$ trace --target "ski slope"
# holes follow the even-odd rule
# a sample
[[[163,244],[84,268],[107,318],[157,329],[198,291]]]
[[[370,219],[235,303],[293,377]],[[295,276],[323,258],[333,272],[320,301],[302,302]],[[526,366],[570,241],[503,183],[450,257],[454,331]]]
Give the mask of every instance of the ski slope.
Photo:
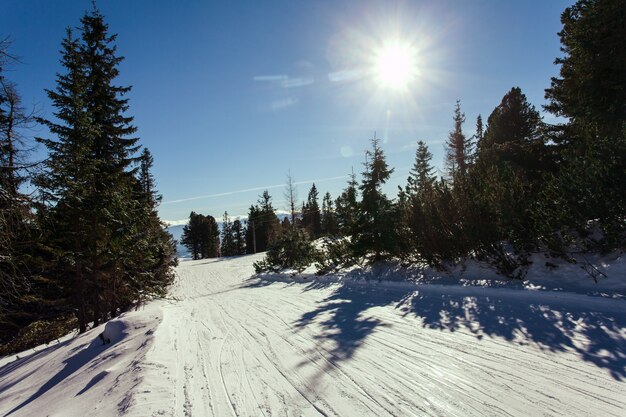
[[[275,282],[252,278],[252,263],[262,255],[239,258],[182,262],[169,300],[154,302],[141,311],[128,313],[107,326],[117,330],[110,346],[92,342],[103,327],[30,354],[0,360],[0,415],[101,416],[385,416],[626,416],[626,300],[563,292],[467,287],[456,285],[422,285],[410,290],[381,284],[345,285],[329,281]]]

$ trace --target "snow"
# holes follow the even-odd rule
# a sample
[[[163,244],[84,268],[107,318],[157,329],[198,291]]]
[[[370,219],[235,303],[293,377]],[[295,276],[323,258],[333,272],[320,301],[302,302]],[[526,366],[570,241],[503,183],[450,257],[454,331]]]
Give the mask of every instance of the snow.
[[[331,277],[276,275],[253,277],[252,263],[263,254],[224,259],[181,262],[169,299],[157,301],[77,337],[70,337],[30,353],[0,359],[0,415],[21,416],[45,415],[56,416],[199,416],[342,415],[491,416],[511,415],[626,416],[626,302],[624,288],[626,262],[621,254],[593,260],[608,276],[596,285],[577,265],[569,264],[552,271],[533,266],[529,272],[530,282],[511,282],[491,275],[476,263],[441,273],[423,269],[401,270],[392,264],[367,270],[356,269]],[[103,330],[112,335],[111,344],[103,345],[98,337]]]

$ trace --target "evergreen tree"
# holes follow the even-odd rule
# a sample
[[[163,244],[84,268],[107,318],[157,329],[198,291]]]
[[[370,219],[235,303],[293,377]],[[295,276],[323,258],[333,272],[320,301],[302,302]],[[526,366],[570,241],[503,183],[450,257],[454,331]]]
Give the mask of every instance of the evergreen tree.
[[[626,52],[623,46],[626,15],[623,2],[618,0],[581,0],[565,9],[561,17],[563,28],[559,34],[564,55],[554,62],[560,65],[560,76],[552,78],[551,86],[545,91],[549,103],[545,108],[554,114],[568,119],[566,123],[556,127],[549,139],[559,145],[559,171],[545,178],[541,200],[534,211],[540,234],[555,251],[568,244],[567,239],[585,238],[589,246],[599,246],[605,250],[623,245],[626,233],[624,219],[626,211],[626,197],[623,191],[626,187],[626,78],[623,74]],[[586,238],[593,232],[589,227],[598,227],[602,235],[600,239]]]
[[[431,161],[433,156],[424,141],[419,140],[418,143],[418,147],[416,153],[416,158],[407,181],[407,188],[406,192],[410,195],[414,195],[420,192],[422,192],[431,187],[435,180],[434,171],[430,161]]]
[[[136,156],[138,138],[129,137],[137,130],[132,124],[132,117],[127,116],[128,101],[124,96],[131,88],[115,86],[115,80],[119,74],[118,67],[123,58],[116,56],[115,35],[110,36],[104,18],[96,9],[81,18],[80,39],[75,39],[69,28],[62,45],[62,64],[65,71],[57,76],[57,89],[46,91],[56,109],[54,120],[41,120],[57,139],[39,139],[49,151],[45,173],[37,178],[43,204],[41,214],[50,233],[47,244],[56,267],[50,274],[69,281],[67,287],[73,305],[78,311],[79,331],[85,331],[87,322],[92,320],[96,324],[127,308],[152,289],[162,290],[168,275],[171,241],[159,228],[155,208],[158,198],[150,191],[154,187],[146,172],[137,174],[136,164],[152,165],[148,153],[141,162]],[[152,243],[158,253],[156,262],[149,262],[154,254],[140,253],[138,239],[144,244]],[[144,239],[148,225],[152,232],[149,239]]]
[[[181,244],[185,246],[191,254],[193,260],[197,260],[201,258],[200,241],[200,231],[202,219],[202,216],[197,214],[193,210],[190,214],[188,223],[183,227],[183,232],[181,238]]]
[[[45,90],[57,111],[53,114],[60,123],[46,120],[40,120],[58,140],[37,138],[48,150],[49,155],[45,163],[45,174],[36,178],[42,201],[50,209],[45,212],[46,230],[50,230],[51,234],[47,239],[56,268],[55,275],[68,281],[67,287],[71,303],[78,309],[79,331],[85,332],[88,319],[88,293],[95,287],[94,276],[86,271],[93,269],[92,260],[97,257],[89,244],[91,237],[89,226],[99,220],[95,217],[96,211],[85,205],[90,195],[94,193],[96,178],[98,174],[95,164],[91,159],[93,136],[90,117],[85,105],[87,90],[87,70],[84,64],[85,57],[79,52],[79,40],[75,39],[71,29],[67,29],[66,36],[62,44],[63,55],[61,61],[66,73],[57,75],[57,90]]]
[[[504,96],[501,102],[493,111],[488,119],[488,126],[478,149],[478,158],[488,159],[500,166],[505,162],[523,170],[529,174],[533,171],[545,169],[545,162],[542,157],[545,152],[543,143],[541,118],[537,110],[529,103],[519,87],[514,87]]]
[[[205,216],[191,211],[188,224],[183,229],[183,233],[181,238],[181,242],[190,252],[194,260],[201,259],[218,257],[220,248],[219,232],[219,228],[214,218],[211,215]]]
[[[424,141],[418,141],[418,146],[416,152],[415,162],[408,178],[405,190],[400,189],[398,198],[397,209],[398,216],[397,221],[398,234],[402,255],[406,257],[418,253],[421,257],[425,250],[424,246],[427,230],[427,221],[425,215],[426,203],[434,198],[433,188],[435,183],[434,168],[431,164],[432,154]]]
[[[471,157],[471,141],[466,138],[462,130],[463,123],[465,122],[465,114],[461,112],[460,102],[458,99],[455,106],[453,119],[454,123],[454,129],[450,133],[446,145],[446,164],[448,172],[448,176],[455,184],[460,180],[464,179],[468,171],[468,168]]]
[[[333,236],[337,235],[338,231],[337,219],[336,218],[333,201],[329,192],[324,195],[322,202],[321,225],[321,234],[328,236]]]
[[[342,235],[347,236],[352,236],[357,223],[358,212],[357,189],[358,184],[354,172],[352,172],[347,186],[336,200],[335,203],[336,217],[339,230]]]
[[[560,65],[560,76],[551,78],[551,86],[546,91],[546,97],[550,103],[544,108],[554,114],[568,118],[569,122],[581,129],[585,126],[592,125],[598,136],[604,137],[608,136],[618,137],[623,136],[626,117],[626,77],[624,77],[624,67],[626,60],[626,52],[624,48],[624,28],[626,17],[623,1],[617,0],[579,0],[573,5],[565,9],[561,16],[562,29],[559,33],[562,46],[561,51],[566,55],[556,59],[555,64]],[[569,141],[584,139],[569,129],[566,133],[555,138]]]
[[[237,254],[234,242],[233,229],[233,225],[228,216],[228,214],[225,210],[222,223],[221,236],[221,256],[233,256]]]
[[[136,188],[134,209],[130,213],[135,219],[128,222],[128,230],[125,236],[125,256],[123,274],[131,289],[127,302],[140,302],[147,297],[155,295],[162,296],[166,294],[167,286],[172,282],[174,277],[172,269],[177,263],[175,244],[172,235],[165,230],[165,226],[158,217],[157,208],[162,198],[157,191],[154,177],[151,172],[154,161],[152,156],[148,149],[144,148],[140,160]]]
[[[321,213],[318,201],[318,192],[314,183],[313,183],[308,195],[306,203],[303,204],[302,215],[303,226],[314,240],[316,238],[321,234]]]
[[[232,225],[232,230],[233,244],[235,255],[242,255],[246,253],[246,232],[241,221],[239,219],[235,219]]]
[[[359,214],[353,238],[353,250],[357,258],[372,254],[371,261],[376,262],[394,254],[396,249],[395,233],[393,218],[393,207],[391,202],[382,191],[382,186],[394,171],[387,166],[384,154],[377,139],[372,139],[372,150],[366,152],[365,170],[362,175],[363,179],[360,188],[362,199],[359,205]]]
[[[248,253],[255,253],[254,249],[256,246],[256,252],[263,252],[267,250],[268,246],[279,236],[280,226],[280,222],[276,215],[275,210],[271,202],[272,198],[266,189],[260,197],[257,204],[250,207],[248,218],[248,225],[246,235],[246,247]]]

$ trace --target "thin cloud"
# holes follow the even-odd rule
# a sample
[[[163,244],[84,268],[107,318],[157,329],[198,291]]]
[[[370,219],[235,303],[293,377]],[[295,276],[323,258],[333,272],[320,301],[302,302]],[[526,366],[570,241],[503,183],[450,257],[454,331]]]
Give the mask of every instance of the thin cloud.
[[[286,98],[288,99],[277,100],[272,102],[271,104],[271,108],[274,112],[280,110],[296,105],[299,101],[293,98]]]
[[[366,73],[362,70],[345,70],[329,73],[328,76],[329,81],[336,83],[355,81],[360,79],[364,77]]]
[[[288,76],[286,75],[262,75],[260,76],[254,76],[253,79],[254,81],[263,82],[278,82],[288,80]]]
[[[273,189],[285,187],[285,183],[281,184],[278,184],[254,187],[245,189],[220,193],[197,196],[174,200],[165,201],[161,203],[162,205],[179,203],[204,199],[215,198],[257,191]],[[319,183],[349,178],[347,174],[341,176],[313,179],[294,182],[294,185],[298,185],[314,183]]]
[[[284,88],[294,88],[301,87],[315,83],[313,78],[293,78],[291,79],[286,79],[281,82],[281,86]]]

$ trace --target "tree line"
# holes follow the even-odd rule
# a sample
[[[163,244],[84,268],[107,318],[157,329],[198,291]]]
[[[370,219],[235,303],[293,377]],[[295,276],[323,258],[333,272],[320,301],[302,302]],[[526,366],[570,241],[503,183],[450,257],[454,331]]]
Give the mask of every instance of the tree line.
[[[326,195],[319,210],[317,189],[313,186],[297,217],[292,215],[291,226],[265,233],[268,251],[266,258],[256,264],[258,272],[286,268],[300,269],[317,260],[320,273],[357,263],[399,259],[404,265],[419,263],[437,267],[467,259],[475,259],[489,263],[505,276],[523,278],[531,253],[543,252],[573,261],[571,251],[607,251],[626,248],[626,70],[626,51],[623,47],[626,13],[620,1],[610,0],[580,1],[564,11],[561,18],[563,28],[559,35],[564,56],[556,59],[561,74],[551,79],[545,94],[548,103],[544,108],[565,121],[551,125],[543,122],[539,113],[518,87],[510,88],[485,122],[478,116],[472,134],[467,134],[465,116],[458,100],[453,110],[452,127],[446,142],[445,175],[436,177],[431,154],[426,142],[418,141],[414,165],[404,187],[399,187],[397,196],[390,198],[381,189],[394,171],[388,165],[379,141],[375,139],[367,152],[360,183],[353,173],[344,191],[334,201]],[[310,242],[321,236],[327,236],[325,249],[320,253]],[[286,196],[292,195],[292,181],[288,178]]]
[[[164,294],[173,277],[172,267],[177,263],[174,242],[158,217],[157,208],[160,200],[151,171],[154,161],[148,149],[140,146],[126,96],[131,87],[115,84],[123,58],[116,53],[116,35],[111,35],[103,16],[95,7],[83,15],[77,31],[68,28],[61,46],[61,71],[57,74],[55,87],[45,91],[55,110],[52,118],[37,117],[23,109],[16,85],[5,78],[5,68],[13,59],[9,52],[10,40],[0,42],[0,344],[12,342],[1,348],[3,352],[19,350],[59,336],[75,326],[81,332],[113,317],[150,297]],[[23,139],[24,129],[35,123],[46,126],[50,136],[35,139],[48,151],[43,163],[28,165]],[[36,191],[27,194],[21,190],[27,181]]]

